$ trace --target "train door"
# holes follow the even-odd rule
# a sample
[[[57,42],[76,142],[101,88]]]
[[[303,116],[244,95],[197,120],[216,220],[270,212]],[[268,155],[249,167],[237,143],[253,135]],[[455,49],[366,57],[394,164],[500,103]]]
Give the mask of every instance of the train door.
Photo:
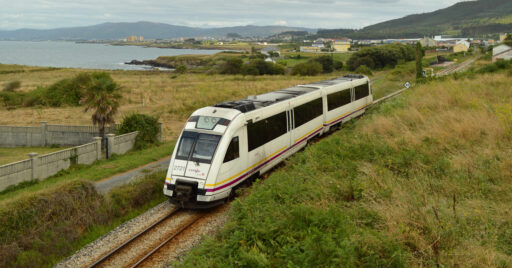
[[[237,175],[244,171],[244,170],[248,168],[248,162],[247,139],[246,128],[241,128],[233,134],[230,140],[225,153],[223,157],[222,163],[218,174],[217,179],[215,186],[219,186],[221,184],[227,183],[232,180],[236,179]]]
[[[291,146],[293,145],[294,135],[294,130],[293,132],[294,126],[294,115],[292,107],[291,109],[287,111],[287,122],[289,137],[287,146]]]

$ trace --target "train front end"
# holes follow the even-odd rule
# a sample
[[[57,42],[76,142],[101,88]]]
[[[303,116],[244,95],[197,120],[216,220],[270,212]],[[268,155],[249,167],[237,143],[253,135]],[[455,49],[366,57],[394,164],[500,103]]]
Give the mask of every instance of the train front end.
[[[226,142],[223,138],[227,131],[232,121],[240,112],[234,110],[214,107],[205,107],[194,112],[187,122],[179,138],[172,155],[163,189],[165,195],[169,197],[171,202],[181,207],[190,208],[209,208],[223,203],[227,196],[220,194],[214,195],[208,192],[206,185],[214,183],[216,179],[219,167],[222,163],[218,158],[223,158],[229,141]]]

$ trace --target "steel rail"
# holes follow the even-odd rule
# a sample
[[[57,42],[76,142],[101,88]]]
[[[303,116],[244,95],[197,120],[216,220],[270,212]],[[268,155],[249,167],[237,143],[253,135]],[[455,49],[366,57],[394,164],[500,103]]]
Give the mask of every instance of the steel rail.
[[[152,250],[143,257],[133,265],[132,264],[131,268],[137,267],[148,259],[155,253],[181,233],[200,219],[202,218],[202,215],[200,215],[194,219],[183,226],[165,240]]]
[[[138,238],[146,233],[176,213],[181,210],[180,208],[176,208],[171,212],[167,215],[158,220],[146,228],[130,238],[114,249],[110,251],[92,264],[88,266],[89,268],[96,267],[115,254],[120,250],[129,244],[134,240]]]

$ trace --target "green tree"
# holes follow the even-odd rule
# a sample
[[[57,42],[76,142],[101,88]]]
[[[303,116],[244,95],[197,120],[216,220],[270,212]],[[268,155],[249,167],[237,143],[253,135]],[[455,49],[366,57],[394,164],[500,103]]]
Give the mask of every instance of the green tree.
[[[81,104],[85,106],[84,112],[88,112],[90,110],[94,110],[91,118],[94,125],[98,125],[99,127],[100,136],[104,138],[105,128],[105,124],[111,124],[115,122],[114,117],[119,108],[119,102],[122,97],[120,93],[121,88],[111,77],[108,73],[100,72],[102,73],[92,73],[93,78],[91,83],[85,90],[84,95],[80,102]]]
[[[333,59],[331,55],[324,55],[314,59],[314,60],[322,65],[323,72],[326,73],[331,73],[333,70],[333,66],[334,64]]]
[[[219,73],[224,74],[237,74],[241,72],[243,61],[241,58],[235,57],[229,57],[224,63],[219,66]]]
[[[423,68],[422,64],[423,56],[423,50],[420,42],[417,42],[416,47],[416,77],[417,79],[421,79],[423,76]]]

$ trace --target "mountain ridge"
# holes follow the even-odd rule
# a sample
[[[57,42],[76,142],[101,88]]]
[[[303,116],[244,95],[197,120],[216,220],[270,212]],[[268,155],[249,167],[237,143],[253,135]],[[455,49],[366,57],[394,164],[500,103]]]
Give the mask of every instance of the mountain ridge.
[[[449,7],[426,13],[408,15],[401,18],[394,19],[371,25],[359,30],[340,29],[320,30],[318,32],[319,36],[330,37],[341,35],[356,39],[410,38],[416,38],[426,36],[440,35],[473,36],[495,34],[501,32],[512,31],[512,1],[508,0],[479,0],[477,1],[471,1],[459,2]]]
[[[258,26],[252,25],[216,28],[205,28],[193,27],[143,21],[137,22],[121,22],[119,23],[109,22],[88,26],[59,28],[53,29],[22,29],[7,31],[0,31],[0,40],[19,40],[24,41],[47,40],[113,40],[122,39],[132,35],[143,36],[147,39],[163,39],[195,37],[203,37],[207,36],[214,37],[223,37],[230,33],[235,33],[249,37],[264,37],[273,35],[281,32],[294,30],[301,31],[316,32],[316,29],[297,27],[271,25],[267,26]]]

